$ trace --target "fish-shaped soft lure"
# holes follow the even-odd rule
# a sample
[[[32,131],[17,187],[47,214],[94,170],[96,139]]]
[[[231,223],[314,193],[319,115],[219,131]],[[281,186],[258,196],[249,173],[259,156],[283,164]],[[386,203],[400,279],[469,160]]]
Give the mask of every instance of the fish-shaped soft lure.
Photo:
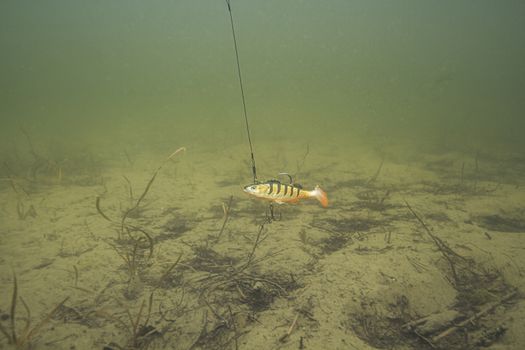
[[[244,192],[255,197],[279,204],[288,203],[298,203],[301,199],[312,198],[317,199],[323,207],[328,207],[328,199],[326,193],[318,186],[315,187],[313,191],[305,190],[299,185],[295,184],[284,184],[276,180],[271,180],[265,182],[248,185],[244,187]]]

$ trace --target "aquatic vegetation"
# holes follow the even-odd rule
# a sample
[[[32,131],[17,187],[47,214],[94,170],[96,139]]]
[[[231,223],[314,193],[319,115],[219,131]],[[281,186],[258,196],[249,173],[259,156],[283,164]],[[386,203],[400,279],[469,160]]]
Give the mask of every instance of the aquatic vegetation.
[[[155,338],[160,336],[161,334],[155,327],[150,324],[150,320],[153,303],[153,293],[151,293],[148,302],[147,311],[145,311],[145,300],[142,301],[138,310],[135,316],[132,315],[128,308],[123,305],[127,318],[127,322],[123,321],[119,318],[104,312],[99,312],[100,315],[122,326],[128,334],[128,339],[125,345],[122,346],[114,342],[109,343],[105,348],[113,348],[130,350],[147,349],[149,345]]]
[[[182,253],[181,253],[175,262],[166,269],[166,270],[161,276],[158,280],[156,287],[157,288],[167,288],[174,287],[174,282],[178,282],[179,280],[173,277],[172,274],[173,270],[177,267],[183,255]]]
[[[224,213],[223,222],[217,236],[217,241],[220,240],[221,235],[222,235],[227,224],[228,220],[230,216],[231,206],[232,206],[233,196],[230,196],[228,203],[223,203],[223,211]]]
[[[26,349],[30,348],[41,330],[53,317],[57,311],[69,298],[69,296],[63,300],[38,323],[32,327],[31,320],[31,314],[29,306],[22,297],[18,295],[18,282],[15,274],[13,272],[13,287],[9,319],[9,327],[6,327],[0,322],[0,331],[6,338],[9,344],[13,345],[17,349]],[[24,328],[20,331],[19,331],[16,323],[18,302],[19,298],[26,312],[25,323]]]
[[[244,259],[240,259],[222,256],[213,251],[212,249],[200,247],[196,249],[197,255],[194,261],[190,264],[193,268],[207,271],[210,274],[198,280],[207,295],[217,292],[226,291],[230,293],[236,293],[240,301],[257,309],[263,306],[268,307],[275,296],[287,294],[285,293],[297,283],[288,279],[284,280],[279,277],[266,276],[260,273],[255,269],[256,265],[269,258],[269,255],[257,258],[255,253],[260,245],[267,237],[265,230],[265,224],[261,224],[259,228],[258,232],[248,256]]]
[[[121,248],[114,246],[113,247],[116,252],[122,259],[125,263],[126,269],[129,277],[128,282],[132,281],[136,278],[137,274],[139,261],[137,255],[139,242],[135,240],[135,244],[132,247],[131,252],[127,251],[122,251],[121,253]]]
[[[124,234],[127,234],[130,238],[134,239],[131,233],[135,232],[139,232],[145,235],[152,244],[153,241],[146,231],[136,226],[127,224],[126,221],[129,217],[133,216],[137,217],[138,216],[137,212],[142,202],[148,193],[158,174],[165,164],[174,158],[177,154],[185,152],[185,147],[180,147],[164,160],[154,172],[145,187],[142,193],[133,204],[133,191],[128,178],[124,177],[129,186],[129,197],[132,204],[128,209],[124,211],[119,221],[120,230],[118,238],[121,239]],[[102,211],[101,206],[101,197],[97,195],[96,202],[96,208],[98,213],[106,220],[115,224],[117,220],[113,220]],[[151,244],[151,250],[153,249]]]
[[[18,217],[20,220],[24,220],[29,217],[35,218],[38,214],[37,214],[36,210],[32,204],[30,204],[28,208],[25,207],[24,202],[18,200],[17,205],[17,211]]]
[[[131,299],[135,298],[138,294],[139,278],[140,280],[139,272],[153,256],[155,242],[151,235],[144,229],[138,226],[128,223],[127,219],[139,215],[139,209],[142,202],[148,193],[155,179],[159,172],[165,164],[178,154],[185,151],[185,147],[181,147],[174,152],[168,157],[164,161],[153,173],[141,195],[133,202],[133,192],[130,181],[125,177],[129,185],[129,195],[132,205],[124,212],[119,220],[114,220],[104,213],[101,207],[101,197],[96,198],[95,206],[100,216],[116,226],[118,234],[118,238],[113,243],[109,243],[118,255],[124,262],[128,277],[128,288],[124,291],[124,295]]]
[[[255,236],[251,238],[251,245],[240,254],[233,256],[217,251],[216,246],[225,243],[216,239],[218,235],[212,235],[205,241],[190,246],[195,257],[178,264],[181,270],[190,275],[185,284],[189,290],[197,294],[196,302],[205,309],[202,329],[189,348],[203,348],[212,349],[227,348],[236,343],[238,338],[248,332],[249,327],[254,321],[255,314],[268,309],[277,298],[284,296],[301,286],[293,276],[287,276],[281,273],[262,272],[258,269],[262,263],[280,252],[258,256],[257,252],[268,237],[267,222],[260,225]],[[217,231],[224,230],[222,223]]]

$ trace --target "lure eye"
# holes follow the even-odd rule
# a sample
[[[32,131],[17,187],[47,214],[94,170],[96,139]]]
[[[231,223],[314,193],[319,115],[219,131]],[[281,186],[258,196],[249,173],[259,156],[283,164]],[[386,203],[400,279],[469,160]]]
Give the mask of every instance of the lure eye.
[[[255,190],[256,188],[255,184],[254,186],[251,186],[250,188],[251,190]]]

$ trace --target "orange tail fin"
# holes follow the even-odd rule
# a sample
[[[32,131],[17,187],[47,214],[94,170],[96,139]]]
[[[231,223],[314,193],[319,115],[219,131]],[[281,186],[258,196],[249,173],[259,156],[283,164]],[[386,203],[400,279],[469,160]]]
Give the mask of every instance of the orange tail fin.
[[[311,192],[312,196],[316,198],[321,204],[323,207],[327,207],[328,205],[328,199],[326,193],[318,186],[316,186],[314,190]]]

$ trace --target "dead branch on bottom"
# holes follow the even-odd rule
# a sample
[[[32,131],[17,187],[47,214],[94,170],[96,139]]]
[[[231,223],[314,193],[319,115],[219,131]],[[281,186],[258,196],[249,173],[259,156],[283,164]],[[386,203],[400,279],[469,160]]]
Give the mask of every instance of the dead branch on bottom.
[[[434,343],[447,336],[468,325],[490,312],[500,305],[511,299],[517,295],[517,291],[513,291],[508,294],[498,301],[490,304],[481,309],[481,310],[469,318],[463,321],[456,325],[454,325],[437,335],[431,339]]]
[[[438,237],[433,234],[426,224],[412,208],[406,200],[405,201],[406,206],[412,214],[418,221],[422,226],[426,232],[434,242],[438,249],[449,264],[454,282],[457,287],[460,281],[458,275],[455,262],[454,262],[453,258],[458,258],[463,261],[467,261],[464,257],[458,254],[454,251],[443,241]]]
[[[413,333],[423,340],[433,348],[436,348],[436,343],[453,334],[459,330],[471,325],[476,321],[491,312],[497,307],[517,296],[517,291],[514,290],[504,296],[499,300],[495,302],[489,303],[484,306],[470,317],[467,318],[466,315],[454,309],[450,309],[423,317],[406,323],[402,327],[403,331]],[[464,321],[457,323],[461,318]]]

